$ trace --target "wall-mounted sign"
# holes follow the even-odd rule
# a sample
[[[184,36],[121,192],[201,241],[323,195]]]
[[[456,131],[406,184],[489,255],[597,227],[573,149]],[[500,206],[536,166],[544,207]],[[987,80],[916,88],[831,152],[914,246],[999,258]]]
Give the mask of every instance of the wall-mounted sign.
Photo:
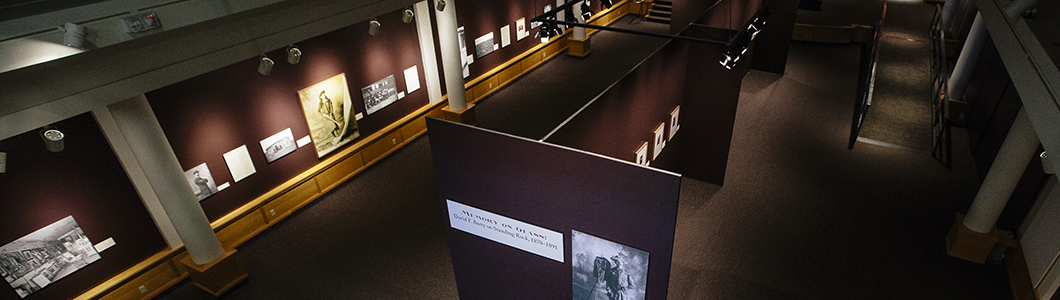
[[[447,199],[450,226],[453,228],[531,253],[560,262],[564,262],[564,239],[562,233],[550,230],[473,207]]]

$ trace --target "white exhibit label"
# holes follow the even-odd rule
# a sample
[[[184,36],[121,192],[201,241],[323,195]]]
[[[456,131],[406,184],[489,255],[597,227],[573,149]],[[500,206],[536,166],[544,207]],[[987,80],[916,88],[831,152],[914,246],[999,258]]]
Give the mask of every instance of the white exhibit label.
[[[226,182],[222,184],[217,186],[218,191],[221,191],[230,187],[230,183],[228,182]]]
[[[233,178],[237,182],[257,172],[256,169],[252,161],[246,146],[243,145],[224,154],[223,155]]]
[[[309,144],[311,141],[311,137],[308,135],[306,135],[298,140],[297,143],[297,147],[301,148],[302,147]]]
[[[95,248],[97,252],[102,252],[107,249],[117,244],[116,243],[115,241],[114,241],[112,237],[94,245],[94,249]]]
[[[560,262],[564,262],[564,238],[562,233],[550,230],[486,211],[466,205],[447,199],[447,204],[451,227],[471,234],[522,250]]]

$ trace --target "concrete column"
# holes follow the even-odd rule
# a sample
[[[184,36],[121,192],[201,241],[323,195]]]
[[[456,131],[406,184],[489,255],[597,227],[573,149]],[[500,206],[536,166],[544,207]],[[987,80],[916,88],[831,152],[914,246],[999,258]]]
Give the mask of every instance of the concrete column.
[[[964,219],[963,223],[967,228],[980,233],[988,233],[994,229],[998,218],[1036,151],[1040,142],[1025,110],[1021,109],[1008,134],[967,214]]]
[[[586,27],[575,26],[573,29],[572,38],[578,40],[586,40],[587,36]],[[577,4],[572,7],[572,9],[576,19],[581,23],[587,23],[589,20],[583,20],[581,16],[583,12],[581,8],[581,4]]]
[[[443,71],[448,98],[448,109],[455,112],[461,112],[467,110],[468,106],[465,91],[461,61],[460,47],[457,32],[457,19],[455,11],[456,4],[456,0],[446,0],[447,3],[442,11],[437,12],[437,22],[439,42],[442,57]],[[436,6],[437,0],[431,0]]]
[[[441,87],[441,83],[439,76],[437,58],[435,54],[435,43],[433,35],[433,29],[431,23],[430,10],[432,10],[432,3],[428,1],[420,1],[413,6],[415,17],[415,21],[417,28],[417,33],[420,43],[421,56],[423,64],[423,71],[425,76],[426,86],[430,103],[433,104],[442,100]]]
[[[204,265],[215,261],[222,257],[224,251],[220,243],[190,186],[184,177],[183,171],[146,98],[141,95],[107,106],[110,111],[122,134],[126,138],[137,161],[140,165],[165,211],[172,223],[191,258],[197,264]]]
[[[943,30],[948,30],[952,25],[953,19],[953,15],[955,14],[958,7],[961,3],[961,0],[946,0],[944,5],[943,5],[940,22]]]
[[[948,81],[946,94],[947,98],[959,101],[963,96],[974,70],[983,46],[989,37],[989,33],[982,19],[981,15],[977,13],[969,33],[953,71]]]

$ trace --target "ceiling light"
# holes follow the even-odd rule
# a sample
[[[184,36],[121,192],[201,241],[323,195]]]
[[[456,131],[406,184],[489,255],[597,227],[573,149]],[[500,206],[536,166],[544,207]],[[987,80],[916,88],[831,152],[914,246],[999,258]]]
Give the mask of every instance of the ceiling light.
[[[581,4],[581,10],[582,14],[583,22],[588,22],[588,20],[592,17],[593,13],[591,10],[590,6],[590,2],[587,0]]]
[[[438,0],[436,5],[436,9],[439,11],[443,11],[446,5],[446,1],[444,0]]]
[[[300,60],[302,53],[296,46],[292,45],[287,50],[287,60],[291,65],[297,64]]]
[[[86,27],[79,25],[71,23],[65,23],[64,25],[58,26],[59,30],[64,32],[64,44],[68,46],[80,49],[84,49],[83,45],[87,34]]]
[[[403,22],[407,24],[412,22],[414,18],[414,11],[410,8],[405,8],[403,12],[402,19]]]
[[[369,23],[370,27],[369,30],[369,35],[374,36],[378,35],[381,25],[376,19],[372,19]]]
[[[258,72],[263,75],[268,75],[271,71],[272,68],[274,64],[273,60],[264,55],[263,55],[260,60],[259,66],[258,68]]]
[[[40,132],[41,137],[44,141],[46,149],[52,152],[61,152],[64,148],[64,134],[55,127],[53,126],[45,126]]]

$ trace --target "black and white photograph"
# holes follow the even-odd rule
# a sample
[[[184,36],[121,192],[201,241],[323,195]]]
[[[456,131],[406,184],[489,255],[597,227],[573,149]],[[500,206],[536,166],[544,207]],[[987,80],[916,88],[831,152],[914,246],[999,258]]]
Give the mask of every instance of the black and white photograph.
[[[573,300],[640,300],[645,299],[649,253],[645,251],[614,242],[572,229],[572,260]]]
[[[0,247],[0,274],[15,290],[20,297],[24,298],[54,282],[63,278],[100,259],[99,254],[72,216],[69,216]]]
[[[463,26],[457,28],[458,41],[460,49],[462,70],[463,74],[461,75],[465,78],[469,77],[469,66],[471,62],[468,58],[467,51],[465,35],[465,30]]]
[[[310,132],[311,139],[315,145],[318,158],[322,157],[359,137],[359,131],[355,120],[351,118],[353,109],[344,72],[303,89],[298,92],[299,97]]]
[[[206,163],[203,163],[195,167],[184,172],[185,177],[199,201],[201,201],[209,197],[218,192],[218,188]]]
[[[493,52],[494,50],[494,32],[489,33],[475,39],[476,51],[476,58],[481,58]]]
[[[291,129],[288,128],[261,141],[260,144],[265,155],[267,162],[270,163],[288,154],[293,152],[297,149]]]
[[[366,114],[369,115],[397,101],[398,97],[395,78],[393,75],[387,77],[368,86],[361,89],[361,94],[366,107]]]

